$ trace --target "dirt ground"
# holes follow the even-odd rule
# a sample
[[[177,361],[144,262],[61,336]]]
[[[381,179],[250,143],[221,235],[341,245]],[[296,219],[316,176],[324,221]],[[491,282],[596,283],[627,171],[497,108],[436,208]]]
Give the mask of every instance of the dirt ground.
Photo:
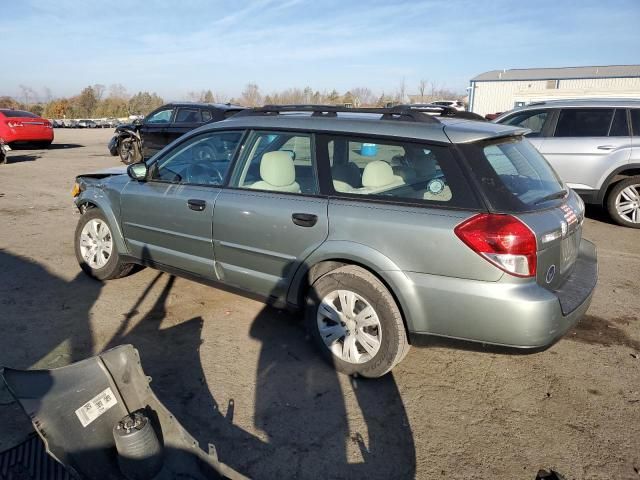
[[[0,166],[0,365],[22,368],[48,368],[65,365],[119,344],[132,343],[140,351],[145,372],[153,378],[153,390],[202,444],[215,443],[221,460],[248,476],[265,479],[286,478],[457,478],[533,479],[540,468],[553,468],[571,479],[640,479],[640,231],[613,226],[599,209],[590,209],[583,234],[599,246],[600,280],[588,316],[567,337],[548,350],[528,356],[426,345],[415,347],[393,373],[379,380],[352,379],[337,374],[319,358],[295,315],[279,312],[247,298],[148,269],[126,278],[102,284],[83,276],[74,258],[72,236],[78,218],[70,193],[75,175],[119,164],[105,149],[112,130],[55,130],[56,141],[50,150],[17,150],[10,153],[10,164]],[[29,430],[29,425],[7,394],[0,391],[0,451],[9,446]]]

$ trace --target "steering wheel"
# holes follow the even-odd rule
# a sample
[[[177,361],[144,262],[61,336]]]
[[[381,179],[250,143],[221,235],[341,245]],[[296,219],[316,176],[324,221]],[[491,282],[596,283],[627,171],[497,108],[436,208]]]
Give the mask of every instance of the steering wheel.
[[[211,185],[221,185],[224,180],[223,174],[209,163],[203,163],[196,163],[189,166],[185,172],[185,181],[188,183]]]

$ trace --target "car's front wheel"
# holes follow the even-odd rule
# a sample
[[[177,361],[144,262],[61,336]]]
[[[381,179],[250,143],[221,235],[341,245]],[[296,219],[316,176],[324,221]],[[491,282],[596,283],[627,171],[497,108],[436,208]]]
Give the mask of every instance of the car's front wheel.
[[[135,264],[123,262],[117,250],[111,229],[103,213],[98,208],[92,208],[85,211],[78,222],[75,232],[75,251],[76,257],[83,271],[88,275],[99,280],[108,280],[123,277],[130,273]]]
[[[608,195],[607,202],[607,209],[610,215],[615,222],[621,225],[633,228],[640,228],[640,176],[634,176],[619,182],[613,186]]]
[[[306,316],[307,326],[319,349],[338,371],[351,375],[355,374],[375,378],[385,374],[404,358],[410,348],[401,314],[392,296],[385,286],[371,273],[357,266],[349,265],[334,270],[317,279],[310,288],[306,304]]]
[[[123,163],[127,165],[138,162],[142,159],[140,148],[136,139],[131,137],[122,139],[119,144],[118,151],[120,158]]]

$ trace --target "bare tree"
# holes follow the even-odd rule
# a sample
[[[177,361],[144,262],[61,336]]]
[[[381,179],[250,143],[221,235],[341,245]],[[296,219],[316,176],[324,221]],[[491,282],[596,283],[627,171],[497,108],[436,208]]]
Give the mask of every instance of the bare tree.
[[[421,79],[419,85],[420,99],[421,97],[421,103],[425,103],[425,92],[427,88],[428,84],[428,81],[424,79]]]
[[[397,91],[396,92],[395,101],[398,103],[405,103],[406,97],[406,82],[404,77],[403,77]]]
[[[109,97],[116,99],[127,99],[130,97],[129,96],[125,87],[121,84],[112,84],[109,88]]]
[[[43,101],[46,103],[50,103],[53,98],[52,92],[50,88],[48,87],[43,87]]]
[[[22,94],[22,98],[24,98],[24,103],[27,107],[33,102],[37,101],[37,95],[34,89],[28,86],[21,84],[19,86]]]
[[[357,87],[350,90],[354,106],[370,106],[375,104],[376,100],[375,96],[369,88],[365,87]]]
[[[260,93],[258,85],[255,83],[250,83],[245,86],[241,96],[241,101],[244,105],[253,107],[257,106],[261,103],[262,97]]]
[[[105,85],[101,84],[94,84],[92,88],[93,88],[94,94],[99,103],[100,99],[101,100],[106,89]]]

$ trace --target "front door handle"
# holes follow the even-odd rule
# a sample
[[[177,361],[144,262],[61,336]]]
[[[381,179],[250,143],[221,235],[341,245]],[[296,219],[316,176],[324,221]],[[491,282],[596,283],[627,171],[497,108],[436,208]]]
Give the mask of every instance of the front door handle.
[[[292,219],[293,223],[299,226],[306,227],[312,227],[316,224],[318,219],[317,215],[304,213],[292,213]]]
[[[204,200],[194,199],[188,199],[187,203],[190,209],[196,211],[203,211],[206,207],[206,203]]]
[[[601,145],[597,147],[597,149],[602,150],[612,150],[616,148],[614,145]]]

